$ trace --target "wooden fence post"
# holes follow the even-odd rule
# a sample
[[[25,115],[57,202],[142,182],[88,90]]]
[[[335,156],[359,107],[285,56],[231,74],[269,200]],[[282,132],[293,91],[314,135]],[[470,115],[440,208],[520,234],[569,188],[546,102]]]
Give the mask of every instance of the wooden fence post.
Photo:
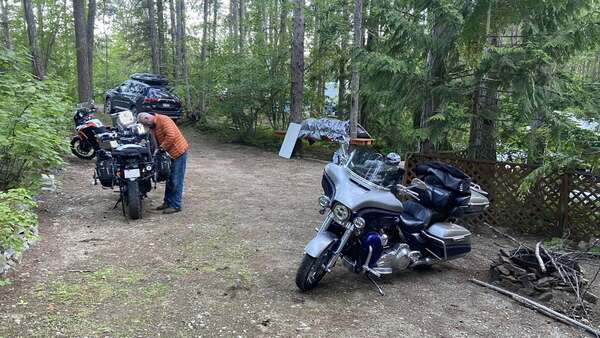
[[[560,229],[562,235],[564,235],[568,227],[569,219],[568,221],[569,209],[569,204],[571,188],[571,183],[572,179],[571,174],[567,173],[563,173],[561,176],[560,199],[559,202],[559,216],[558,225]]]

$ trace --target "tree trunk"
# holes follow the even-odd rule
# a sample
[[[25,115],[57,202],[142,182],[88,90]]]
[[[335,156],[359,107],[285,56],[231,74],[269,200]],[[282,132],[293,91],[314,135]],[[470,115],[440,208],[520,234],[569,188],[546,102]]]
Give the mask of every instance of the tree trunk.
[[[420,119],[420,128],[424,129],[428,129],[430,134],[432,125],[431,121],[431,117],[440,112],[440,108],[442,105],[441,99],[434,94],[433,89],[441,83],[444,76],[444,60],[439,47],[437,47],[440,43],[441,37],[444,31],[444,27],[439,22],[440,19],[434,13],[433,18],[433,27],[431,32],[432,42],[427,57],[427,91]],[[420,141],[419,151],[423,153],[430,153],[435,151],[435,145],[431,139],[431,135],[428,135],[425,139]]]
[[[89,77],[89,83],[90,97],[92,100],[94,96],[93,77],[94,41],[94,31],[96,12],[96,0],[89,0],[88,5],[87,27],[86,34],[87,54]]]
[[[291,67],[292,78],[291,97],[291,121],[297,123],[301,123],[302,119],[303,101],[304,71],[304,4],[305,6],[304,0],[294,0],[293,19],[293,33],[292,44]]]
[[[171,48],[172,59],[173,69],[173,75],[175,80],[175,84],[178,85],[180,81],[179,74],[180,74],[179,69],[178,59],[177,36],[176,13],[174,5],[174,0],[169,0],[170,18]]]
[[[544,155],[545,147],[545,143],[543,138],[540,134],[539,129],[544,125],[545,113],[538,108],[533,114],[532,120],[530,124],[529,147],[527,157],[527,163],[531,165],[538,166],[543,164]]]
[[[202,81],[202,88],[200,108],[200,114],[204,114],[206,107],[206,94],[208,82],[207,79],[207,74],[205,73],[207,56],[208,46],[207,47],[208,41],[209,15],[209,0],[203,0],[203,27],[201,53],[201,59]]]
[[[470,128],[469,143],[467,151],[469,158],[495,161],[497,156],[496,151],[496,121],[498,109],[498,85],[495,72],[486,73],[480,80],[473,96],[473,116],[471,119]],[[489,3],[486,30],[486,34],[489,38],[489,45],[493,47],[498,47],[500,43],[499,37],[490,37],[491,13],[491,2]],[[485,54],[489,53],[489,47],[486,47]],[[502,34],[497,33],[498,36]]]
[[[73,0],[73,11],[75,31],[75,44],[76,48],[77,70],[78,88],[79,102],[90,102],[90,85],[88,55],[88,50],[86,33],[84,0]]]
[[[157,21],[158,43],[159,72],[161,74],[166,74],[165,53],[165,30],[164,11],[164,7],[163,0],[156,0],[157,14]]]
[[[4,45],[7,49],[12,50],[13,48],[12,42],[12,38],[10,33],[10,29],[8,13],[8,9],[7,0],[0,0],[0,10],[2,14],[0,19],[2,20],[3,35]]]
[[[211,39],[210,54],[213,54],[212,53],[216,47],[217,41],[218,19],[218,13],[220,5],[219,0],[213,0],[213,7],[212,28],[212,33],[211,31],[212,36]]]
[[[32,0],[23,0],[22,3],[23,3],[24,17],[26,22],[29,45],[32,59],[33,74],[40,80],[44,80],[45,72],[42,63],[40,50],[38,44],[38,39],[35,20],[33,13],[32,4]]]
[[[152,72],[155,74],[160,74],[160,62],[158,36],[156,21],[155,12],[154,0],[147,0],[149,29],[151,58],[152,66]]]
[[[340,30],[341,39],[340,48],[338,71],[338,79],[339,83],[338,94],[338,108],[337,106],[338,116],[339,116],[345,119],[347,115],[347,104],[346,100],[347,84],[347,64],[348,60],[346,56],[346,53],[348,49],[348,36],[347,32],[348,20],[348,12],[345,2],[342,6],[342,14],[344,26]]]
[[[357,127],[359,119],[360,107],[360,95],[359,91],[360,87],[360,76],[358,66],[358,56],[362,48],[363,42],[362,19],[362,0],[355,0],[354,23],[353,22],[354,32],[354,41],[352,61],[352,104],[350,116],[350,134],[351,138],[357,138]]]
[[[177,36],[179,56],[179,62],[183,69],[183,73],[184,87],[186,99],[186,107],[188,110],[192,108],[192,101],[189,83],[189,71],[186,56],[186,40],[185,9],[185,5],[184,0],[177,0],[176,3],[177,25]]]
[[[238,51],[239,43],[239,0],[231,0],[231,11],[230,15],[231,35],[235,44],[236,48]]]
[[[239,53],[243,52],[245,46],[246,28],[246,4],[245,0],[238,0],[239,4],[239,14],[238,18],[239,32]]]

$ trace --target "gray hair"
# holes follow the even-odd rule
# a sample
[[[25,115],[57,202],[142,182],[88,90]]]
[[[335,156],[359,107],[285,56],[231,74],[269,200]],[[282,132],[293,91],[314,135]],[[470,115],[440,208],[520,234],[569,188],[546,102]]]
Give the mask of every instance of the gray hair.
[[[137,121],[140,123],[144,124],[151,123],[152,121],[152,115],[147,113],[142,113],[144,112],[137,114]]]

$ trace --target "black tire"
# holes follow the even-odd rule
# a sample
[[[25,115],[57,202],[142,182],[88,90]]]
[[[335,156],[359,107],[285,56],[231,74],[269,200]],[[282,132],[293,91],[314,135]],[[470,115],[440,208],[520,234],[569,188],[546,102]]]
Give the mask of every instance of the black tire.
[[[70,148],[72,153],[80,159],[89,160],[93,159],[96,155],[96,151],[93,147],[89,146],[90,149],[86,152],[85,150],[81,148],[82,142],[81,138],[78,136],[74,136],[76,137],[73,137],[70,143]]]
[[[104,108],[104,113],[107,114],[112,114],[116,111],[114,111],[114,107],[112,105],[111,99],[110,97],[106,97]]]
[[[135,220],[140,219],[142,215],[142,200],[141,195],[139,189],[139,185],[137,181],[128,181],[127,184],[127,190],[125,196],[124,202],[125,206],[125,210],[129,219]]]
[[[308,291],[314,289],[326,274],[327,272],[323,265],[327,264],[333,253],[332,244],[318,257],[314,258],[305,253],[296,275],[296,286],[302,291]]]

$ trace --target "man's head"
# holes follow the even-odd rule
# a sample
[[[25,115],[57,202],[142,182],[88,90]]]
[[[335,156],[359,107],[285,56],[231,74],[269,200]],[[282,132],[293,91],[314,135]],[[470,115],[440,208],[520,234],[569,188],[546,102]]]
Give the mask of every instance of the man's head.
[[[153,127],[155,124],[155,116],[151,114],[147,113],[139,113],[137,117],[138,122],[147,127]]]

